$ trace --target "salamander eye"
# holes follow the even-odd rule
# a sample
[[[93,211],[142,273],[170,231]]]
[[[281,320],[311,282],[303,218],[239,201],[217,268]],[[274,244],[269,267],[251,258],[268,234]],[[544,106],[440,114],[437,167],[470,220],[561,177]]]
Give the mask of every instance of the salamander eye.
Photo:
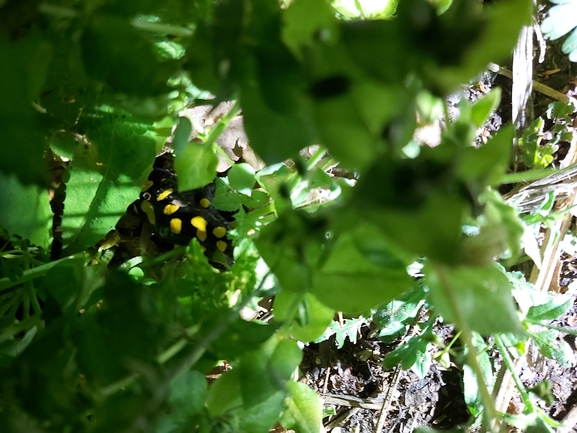
[[[157,201],[161,201],[165,199],[171,194],[173,193],[173,189],[172,188],[168,188],[159,194],[156,199]]]

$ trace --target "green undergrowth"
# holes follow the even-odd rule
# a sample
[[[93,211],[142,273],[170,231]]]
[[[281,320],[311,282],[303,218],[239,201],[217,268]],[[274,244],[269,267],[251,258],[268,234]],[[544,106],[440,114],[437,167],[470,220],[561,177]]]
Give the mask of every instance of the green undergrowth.
[[[298,433],[321,432],[322,406],[317,394],[298,381],[302,345],[335,334],[340,345],[369,320],[377,324],[384,342],[418,321],[419,330],[383,360],[388,369],[398,364],[423,376],[434,361],[463,367],[465,397],[474,422],[496,431],[500,424],[553,425],[524,388],[525,416],[503,418],[495,409],[491,393],[494,370],[487,353],[494,350],[519,357],[531,339],[543,354],[567,366],[574,361],[550,321],[569,309],[570,297],[539,295],[511,266],[524,257],[519,245],[532,222],[496,192],[511,167],[514,127],[505,126],[480,146],[474,146],[476,134],[499,104],[500,92],[495,89],[474,103],[462,101],[458,118],[444,127],[439,146],[429,147],[413,141],[415,129],[443,113],[444,98],[483,70],[488,62],[508,58],[521,26],[531,22],[532,3],[525,0],[506,0],[482,9],[466,1],[440,2],[437,7],[420,0],[394,2],[377,12],[322,0],[294,0],[280,6],[272,0],[60,2],[0,2],[0,56],[12,60],[0,63],[0,120],[3,153],[0,163],[0,432],[266,432],[277,423]],[[128,235],[114,229],[141,191],[157,155],[167,143],[172,147],[181,192],[215,183],[214,208],[236,215],[229,237],[234,246],[234,266],[217,270],[211,265],[197,239],[175,249],[156,247],[144,233]],[[218,136],[239,112],[251,146],[264,162],[264,168],[239,161],[217,178]],[[191,139],[196,127],[184,110],[212,99],[237,101],[230,113]],[[521,150],[529,170],[546,167],[550,151],[527,135]],[[441,346],[433,328],[437,321],[455,325],[462,341],[458,348]],[[274,298],[272,321],[258,315],[260,301]],[[348,314],[343,328],[332,322],[336,311]],[[304,147],[320,144],[307,159],[298,154]],[[223,373],[209,383],[206,377],[216,369]],[[422,324],[418,312],[429,311]]]

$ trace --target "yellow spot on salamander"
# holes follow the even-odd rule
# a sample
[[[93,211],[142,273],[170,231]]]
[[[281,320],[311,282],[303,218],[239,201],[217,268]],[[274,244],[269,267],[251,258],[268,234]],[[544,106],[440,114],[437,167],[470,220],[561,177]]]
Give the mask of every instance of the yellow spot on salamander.
[[[151,180],[147,180],[144,186],[142,187],[141,191],[144,192],[148,190],[152,185],[153,187],[154,182]]]
[[[207,232],[199,229],[198,231],[197,229],[197,238],[202,242],[206,241],[207,237]]]
[[[209,207],[211,203],[210,202],[207,198],[202,198],[199,203],[203,208],[207,208]]]
[[[178,218],[172,218],[170,222],[170,228],[173,233],[178,234],[181,232],[182,226],[182,220],[181,220]]]
[[[208,223],[203,217],[199,216],[196,216],[191,219],[191,225],[201,231],[205,231],[206,233],[206,228]]]
[[[169,188],[160,193],[157,197],[157,201],[161,201],[168,197],[173,191],[173,189]]]
[[[153,225],[155,224],[155,219],[154,208],[150,202],[146,200],[142,202],[140,206],[142,210],[147,216],[149,222]]]
[[[176,212],[180,207],[177,205],[173,204],[169,204],[165,206],[163,212],[166,215],[171,215]]]
[[[224,227],[219,226],[219,227],[214,228],[212,232],[213,232],[214,236],[218,238],[221,238],[225,236],[227,232],[226,228]]]
[[[227,246],[226,242],[220,240],[216,242],[216,245],[219,251],[224,252],[226,250]]]

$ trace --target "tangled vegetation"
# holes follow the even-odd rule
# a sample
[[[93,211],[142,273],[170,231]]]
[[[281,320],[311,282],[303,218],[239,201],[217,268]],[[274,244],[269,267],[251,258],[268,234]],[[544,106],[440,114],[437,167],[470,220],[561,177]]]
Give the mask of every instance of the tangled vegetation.
[[[457,327],[462,345],[443,348],[437,358],[462,366],[470,422],[498,432],[503,423],[551,429],[558,425],[533,403],[533,395],[520,386],[526,412],[515,416],[498,413],[491,392],[495,372],[487,350],[499,350],[505,364],[531,340],[547,356],[570,364],[570,348],[548,324],[572,305],[571,298],[538,293],[520,274],[508,271],[521,258],[521,240],[532,222],[497,191],[509,180],[515,128],[506,125],[479,147],[474,138],[501,100],[496,90],[475,102],[461,101],[458,117],[446,122],[436,147],[414,141],[416,128],[447,114],[445,98],[488,66],[509,56],[522,26],[531,23],[532,1],[506,0],[482,7],[476,2],[403,0],[375,13],[360,10],[359,14],[324,0],[184,0],[53,0],[0,0],[0,128],[3,137],[0,164],[0,432],[268,432],[276,423],[300,433],[322,430],[322,405],[316,393],[297,380],[303,344],[326,337],[336,313],[374,318],[384,338],[425,317],[417,332],[384,360],[386,366],[402,365],[424,374],[430,366],[434,323],[441,320]],[[173,151],[176,182],[153,193],[141,191],[165,145]],[[251,147],[262,160],[250,159],[247,147],[235,142],[227,154],[216,141],[239,112]],[[190,108],[236,100],[214,125],[198,125]],[[525,167],[541,175],[548,156],[527,134],[522,148]],[[274,319],[260,320],[258,303],[274,297]],[[209,384],[207,375],[224,361],[230,367]],[[161,219],[185,208],[188,220]],[[341,341],[349,331],[331,327]],[[227,166],[217,176],[219,157]],[[138,199],[135,213],[126,211]]]

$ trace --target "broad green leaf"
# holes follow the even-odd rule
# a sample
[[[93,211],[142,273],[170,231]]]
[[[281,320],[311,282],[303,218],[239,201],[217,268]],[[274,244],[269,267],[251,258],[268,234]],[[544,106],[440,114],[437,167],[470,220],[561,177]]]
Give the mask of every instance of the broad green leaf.
[[[318,301],[314,295],[310,293],[295,293],[286,291],[282,291],[275,296],[274,306],[275,320],[283,321],[291,320],[292,322],[289,328],[290,335],[297,340],[304,342],[308,342],[314,340],[321,335],[331,323],[334,315],[334,311]]]
[[[520,242],[524,232],[524,227],[515,209],[506,203],[500,194],[493,190],[486,190],[480,200],[485,206],[485,213],[479,218],[480,224],[480,233],[474,236],[467,236],[462,240],[461,249],[461,263],[466,265],[479,266],[487,266],[493,262],[494,258],[503,252],[508,250],[515,256],[520,248]]]
[[[395,365],[400,364],[404,370],[411,368],[417,363],[421,361],[428,356],[427,351],[431,343],[429,340],[420,336],[413,336],[406,340],[404,343],[400,345],[386,356],[383,361],[383,365],[385,369],[390,369]],[[423,373],[423,370],[418,370],[419,373]]]
[[[484,335],[489,335],[495,333],[519,333],[522,329],[517,314],[511,291],[511,284],[504,272],[496,266],[474,267],[467,267],[463,266],[451,268],[438,265],[434,267],[427,265],[425,274],[426,282],[430,290],[431,300],[436,310],[449,322],[459,325],[459,320],[464,320],[470,329]]]
[[[541,24],[541,28],[545,36],[553,40],[559,39],[577,26],[577,3],[573,1],[566,2],[563,2],[550,8],[546,17]]]
[[[195,370],[191,370],[183,373],[171,382],[168,403],[170,407],[169,413],[160,419],[157,429],[157,433],[173,433],[186,431],[186,423],[203,410],[207,394],[207,381],[203,374]]]
[[[105,82],[115,90],[129,95],[146,96],[154,96],[169,92],[167,81],[179,68],[179,61],[160,60],[154,52],[152,44],[143,37],[130,23],[128,19],[110,15],[99,14],[95,16],[85,28],[81,40],[84,64],[87,74],[93,79]]]
[[[529,332],[534,342],[543,356],[554,360],[565,367],[574,366],[576,361],[575,355],[573,350],[566,341],[559,339],[559,335],[558,331],[552,330],[544,330],[546,331]]]
[[[284,412],[279,422],[284,428],[293,430],[297,433],[320,433],[322,422],[322,405],[318,395],[310,387],[303,383],[299,382],[288,382],[287,387],[289,391],[289,401],[287,409]]]
[[[185,117],[181,117],[178,119],[178,123],[174,131],[172,142],[172,147],[176,155],[180,155],[182,153],[189,143],[192,130],[192,125],[189,119]]]
[[[501,88],[498,87],[494,88],[488,93],[474,103],[471,110],[471,119],[476,127],[479,128],[483,126],[487,121],[492,113],[498,106],[500,102],[501,98]]]
[[[510,0],[488,8],[484,8],[478,19],[483,20],[475,25],[480,31],[474,38],[468,38],[466,49],[462,51],[460,58],[457,65],[449,65],[438,67],[430,63],[424,71],[428,79],[445,92],[450,91],[459,84],[466,81],[483,70],[489,62],[500,62],[504,59],[509,57],[517,41],[521,28],[526,25],[530,25],[533,11],[532,1],[527,0]],[[457,30],[466,22],[458,12],[451,15],[452,24]],[[456,4],[462,4],[464,8],[475,9],[471,3],[461,2],[454,2],[452,6],[447,12],[454,8]],[[449,42],[446,46],[449,48],[457,35],[444,34]],[[478,14],[472,11],[472,15]]]
[[[238,320],[227,327],[227,339],[220,339],[214,342],[211,346],[211,350],[218,358],[231,360],[237,359],[250,351],[254,351],[263,345],[263,343],[271,338],[280,325],[276,324],[265,324],[254,322],[247,322],[243,320]],[[206,321],[201,332],[209,332],[223,320],[227,315],[227,310],[219,314],[213,313],[213,317]]]
[[[328,258],[319,271],[315,273],[313,280],[313,294],[326,305],[336,310],[353,313],[361,312],[388,301],[411,287],[411,280],[402,263],[393,261],[384,266],[375,265],[362,254],[357,245],[354,230],[341,234]]]
[[[312,45],[317,37],[321,35],[325,36],[328,40],[334,39],[338,30],[337,23],[334,12],[326,0],[294,0],[287,9],[283,11],[283,18],[282,39],[296,57],[302,57],[303,49],[308,45]]]
[[[459,165],[459,174],[464,179],[475,182],[475,186],[480,190],[487,185],[494,185],[498,183],[501,177],[506,171],[510,163],[511,152],[514,133],[513,125],[509,125],[502,128],[485,144],[478,148],[470,147],[464,150],[463,154],[462,161]]]
[[[468,364],[463,365],[463,394],[465,402],[473,415],[478,416],[481,412],[483,408],[476,375]],[[493,378],[491,359],[486,351],[481,351],[476,358],[483,375],[482,379],[488,384],[490,390],[492,388]]]
[[[343,346],[347,337],[352,344],[356,344],[362,326],[367,325],[367,320],[362,316],[344,320],[342,324],[337,321],[333,321],[330,325],[328,329],[324,332],[322,336],[315,340],[316,343],[328,340],[333,334],[335,337],[335,341],[337,349],[341,349]]]
[[[242,405],[241,389],[240,382],[240,370],[234,369],[224,373],[215,381],[209,387],[206,400],[206,407],[209,413],[214,417],[222,415]]]
[[[570,297],[562,295],[557,295],[550,298],[550,300],[546,303],[530,307],[527,316],[528,319],[537,320],[554,320],[560,317],[568,311],[573,306],[573,299]]]
[[[212,182],[216,176],[216,169],[218,162],[218,158],[210,144],[205,144],[189,143],[181,152],[176,154],[175,163],[175,168],[178,178],[179,191],[188,191],[203,187]]]
[[[285,384],[302,360],[302,353],[294,340],[281,340],[275,337],[266,343],[260,350],[246,353],[239,362],[241,392],[244,408],[248,409],[264,401],[272,396],[278,391],[285,389]]]
[[[2,134],[2,156],[0,160],[0,171],[6,174],[14,172],[22,183],[28,185],[32,183],[47,186],[49,181],[48,172],[48,164],[44,158],[45,144],[43,132],[38,126],[39,114],[33,107],[31,103],[39,98],[46,80],[49,66],[53,52],[53,45],[37,31],[33,31],[17,41],[11,41],[5,38],[3,34],[0,38],[0,58],[11,60],[0,62],[0,130]]]
[[[425,297],[424,287],[419,285],[411,291],[404,293],[400,296],[381,308],[378,308],[373,315],[373,322],[379,326],[380,330],[379,336],[388,335],[397,332],[400,328],[405,329],[405,323],[409,320],[413,320],[416,315],[419,311]]]
[[[231,187],[240,193],[246,195],[250,195],[254,187],[256,181],[255,178],[255,172],[253,168],[248,164],[244,163],[239,163],[232,166],[228,173],[228,177]]]
[[[91,117],[87,117],[82,121],[91,145],[78,144],[70,170],[70,176],[66,182],[66,196],[62,224],[64,254],[71,254],[92,246],[112,230],[131,202],[138,198],[143,178],[147,176],[150,165],[154,159],[156,144],[150,123],[137,120],[125,113],[123,119],[118,112],[107,107],[102,107]]]
[[[293,112],[289,114],[282,114],[274,111],[266,105],[256,84],[251,83],[242,85],[240,96],[240,100],[242,108],[244,126],[252,147],[259,156],[266,162],[270,164],[279,162],[294,156],[303,148],[313,144],[316,140],[316,131],[312,121],[312,114],[309,107],[303,103]]]
[[[337,159],[345,166],[359,169],[365,167],[374,160],[374,156],[383,146],[382,135],[385,124],[404,108],[406,98],[402,91],[370,81],[364,81],[357,83],[351,83],[349,88],[341,94],[333,96],[323,96],[319,95],[315,96],[314,113],[322,142]],[[332,77],[318,82],[313,85],[320,88],[321,84],[330,88],[330,79],[334,80],[339,77]]]
[[[25,186],[13,175],[0,174],[0,209],[0,225],[11,234],[20,236],[24,239],[29,239],[31,243],[41,247],[47,249],[51,239],[52,217],[53,217],[49,202],[47,191],[34,185]]]
[[[323,246],[326,242],[326,220],[321,217],[314,217],[304,212],[291,210],[282,213],[276,221],[263,228],[255,243],[262,257],[277,278],[283,290],[294,292],[305,292],[310,290],[312,273],[317,266],[320,258],[324,251]]]

